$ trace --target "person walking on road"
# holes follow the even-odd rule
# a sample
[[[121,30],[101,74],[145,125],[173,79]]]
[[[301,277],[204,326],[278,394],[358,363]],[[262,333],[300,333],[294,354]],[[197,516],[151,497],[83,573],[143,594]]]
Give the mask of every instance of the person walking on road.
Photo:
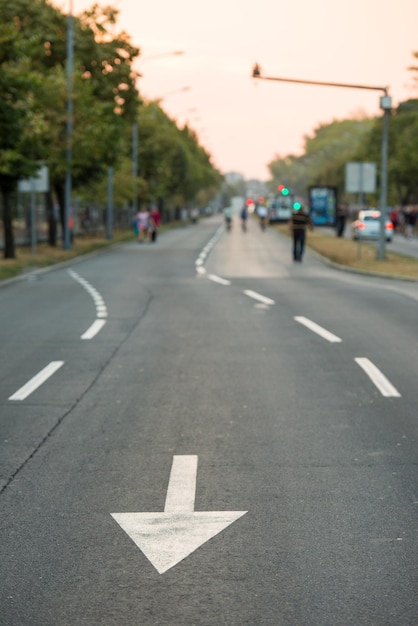
[[[261,230],[264,231],[266,227],[267,223],[268,211],[266,206],[262,204],[258,206],[257,212],[258,216]]]
[[[232,207],[229,206],[224,209],[224,215],[226,227],[228,231],[231,230],[232,224]]]
[[[293,239],[293,260],[296,262],[302,262],[302,259],[304,251],[307,229],[313,230],[312,220],[303,205],[298,205],[294,207],[289,223]]]
[[[248,213],[247,205],[244,203],[240,213],[242,229],[245,233],[247,229],[247,225]]]

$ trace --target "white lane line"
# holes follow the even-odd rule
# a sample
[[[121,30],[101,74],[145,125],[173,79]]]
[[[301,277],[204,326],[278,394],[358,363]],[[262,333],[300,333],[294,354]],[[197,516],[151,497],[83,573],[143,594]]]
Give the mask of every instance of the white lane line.
[[[10,397],[9,396],[9,400],[24,400],[33,392],[39,387],[49,378],[61,367],[64,365],[64,361],[53,361],[43,369]]]
[[[81,337],[82,340],[89,340],[93,338],[103,327],[106,323],[106,320],[101,319],[97,319],[90,327]]]
[[[198,459],[197,455],[174,455],[172,465],[166,497],[164,513],[182,513],[194,511]]]
[[[68,272],[72,278],[78,282],[89,294],[93,299],[96,309],[96,318],[108,318],[108,313],[107,308],[104,300],[100,294],[88,281],[83,278],[76,272],[72,270],[68,270]],[[81,339],[91,339],[102,329],[105,323],[97,319],[92,325],[81,337]]]
[[[355,358],[355,360],[358,364],[365,372],[371,380],[379,390],[383,396],[388,397],[401,397],[401,394],[397,390],[384,375],[369,359],[365,358]]]
[[[249,297],[268,305],[274,305],[275,301],[258,293],[251,290],[245,290],[243,293]]]
[[[219,284],[227,286],[231,285],[231,281],[222,278],[216,275],[212,274],[211,274],[207,276],[208,279]]]
[[[202,274],[205,273],[203,266],[205,262],[208,255],[224,231],[224,227],[220,226],[217,230],[214,235],[206,245],[200,253],[198,257],[195,262],[195,267],[196,273]]]
[[[314,322],[303,316],[295,316],[294,319],[299,323],[305,326],[314,332],[321,336],[328,341],[334,343],[338,343],[342,341],[341,338],[328,331]]]

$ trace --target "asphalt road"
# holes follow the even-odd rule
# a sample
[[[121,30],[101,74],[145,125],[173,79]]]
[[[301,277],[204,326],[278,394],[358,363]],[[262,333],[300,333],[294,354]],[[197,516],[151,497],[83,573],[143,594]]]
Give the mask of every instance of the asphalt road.
[[[417,333],[418,284],[348,274],[328,267],[307,251],[303,264],[292,264],[289,242],[271,230],[262,233],[252,221],[248,232],[222,232],[220,218],[216,217],[163,234],[155,245],[132,242],[0,289],[0,531],[0,623],[4,626],[244,626],[372,626],[410,626],[418,624],[417,481],[418,364]]]

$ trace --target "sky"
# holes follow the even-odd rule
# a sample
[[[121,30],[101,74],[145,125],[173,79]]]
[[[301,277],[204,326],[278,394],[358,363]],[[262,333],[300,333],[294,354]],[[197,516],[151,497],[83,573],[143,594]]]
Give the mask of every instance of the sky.
[[[187,122],[198,134],[200,142],[210,154],[214,165],[223,172],[239,172],[246,178],[269,179],[268,163],[278,157],[303,154],[305,136],[311,136],[319,125],[364,114],[372,116],[380,115],[380,91],[304,85],[251,79],[253,63],[259,63],[265,76],[382,87],[388,87],[394,106],[404,99],[418,96],[418,85],[407,67],[418,64],[412,53],[418,52],[418,0],[412,0],[304,0],[213,0],[204,3],[193,0],[108,0],[99,2],[100,6],[111,5],[120,11],[117,28],[129,34],[133,44],[141,48],[141,56],[135,67],[142,75],[137,84],[141,94],[148,99],[160,99],[164,110],[181,125]],[[94,4],[86,0],[63,0],[54,3],[67,12],[72,1],[74,15]],[[182,56],[169,56],[176,50],[185,51]]]

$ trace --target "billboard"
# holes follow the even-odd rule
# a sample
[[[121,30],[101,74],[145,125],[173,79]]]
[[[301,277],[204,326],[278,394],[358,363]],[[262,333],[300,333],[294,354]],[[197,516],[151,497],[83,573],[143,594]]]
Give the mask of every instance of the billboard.
[[[334,226],[336,222],[337,194],[337,188],[332,186],[311,186],[309,189],[309,206],[311,219],[314,225],[327,225]]]

